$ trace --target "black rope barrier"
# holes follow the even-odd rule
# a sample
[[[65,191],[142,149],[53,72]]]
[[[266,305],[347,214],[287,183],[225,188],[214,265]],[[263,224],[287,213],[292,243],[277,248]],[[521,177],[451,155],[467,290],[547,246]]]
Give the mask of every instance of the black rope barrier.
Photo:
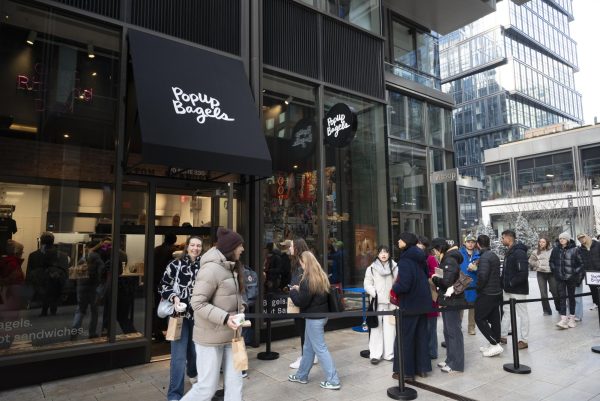
[[[376,311],[368,312],[358,311],[303,313],[274,313],[270,295],[267,295],[271,313],[249,313],[244,316],[248,318],[254,318],[265,319],[267,328],[266,351],[258,354],[257,358],[263,360],[271,360],[279,358],[279,354],[271,351],[271,319],[280,320],[298,318],[323,318],[332,319],[353,317],[378,316],[395,316],[396,324],[396,352],[399,366],[398,379],[398,386],[388,388],[387,393],[388,397],[399,400],[411,400],[417,398],[417,390],[405,386],[402,323],[404,317],[421,315],[433,312],[443,312],[470,309],[474,309],[474,304],[436,308],[428,307],[420,310],[407,312],[399,308],[392,311]],[[568,297],[551,297],[547,298],[540,298],[519,300],[511,298],[507,301],[499,302],[498,307],[508,304],[510,308],[512,339],[513,363],[503,365],[504,370],[511,373],[524,374],[531,373],[531,368],[525,365],[520,364],[519,357],[517,328],[516,305],[522,303],[540,302],[544,300],[553,300],[568,299]],[[591,296],[592,292],[573,295],[575,297]],[[600,354],[600,346],[593,346],[592,351]],[[600,298],[600,285],[597,292]],[[273,354],[277,355],[272,358],[267,357]],[[600,307],[598,313],[600,325]]]

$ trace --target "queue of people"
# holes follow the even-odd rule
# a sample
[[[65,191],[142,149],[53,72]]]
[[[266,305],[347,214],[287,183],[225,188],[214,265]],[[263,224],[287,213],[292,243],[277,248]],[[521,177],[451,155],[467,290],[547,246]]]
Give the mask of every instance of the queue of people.
[[[464,340],[462,326],[462,309],[472,310],[472,317],[467,318],[467,334],[472,335],[477,327],[487,342],[479,349],[485,358],[503,354],[509,329],[510,314],[504,301],[528,299],[528,270],[535,270],[542,298],[559,295],[553,306],[560,312],[559,329],[575,327],[575,288],[581,284],[584,270],[600,270],[600,244],[585,234],[578,235],[581,246],[577,248],[567,233],[562,233],[554,248],[547,238],[540,238],[537,248],[530,252],[518,239],[514,230],[504,230],[501,243],[507,247],[503,263],[491,249],[491,240],[487,235],[467,236],[461,249],[445,238],[430,239],[406,232],[399,234],[398,245],[401,251],[398,261],[393,261],[389,247],[379,246],[375,260],[365,269],[364,291],[376,301],[376,311],[391,311],[399,307],[405,312],[402,329],[404,376],[410,380],[417,376],[426,377],[432,370],[431,361],[438,358],[437,317],[441,310],[446,356],[436,364],[443,373],[453,374],[465,371]],[[172,342],[171,377],[168,400],[210,400],[217,388],[219,371],[224,374],[225,400],[242,400],[243,373],[234,369],[231,342],[240,327],[233,317],[246,309],[249,300],[244,287],[253,281],[239,262],[244,240],[235,232],[220,228],[216,245],[201,257],[201,240],[192,236],[188,240],[183,258],[169,262],[161,282],[161,297],[174,303],[186,303],[186,310],[181,339]],[[332,390],[341,389],[341,381],[324,336],[329,293],[332,289],[329,277],[303,239],[298,238],[277,244],[281,251],[269,248],[271,273],[278,270],[283,254],[289,261],[289,298],[302,313],[324,313],[323,317],[294,319],[301,343],[301,355],[289,367],[298,370],[287,377],[290,382],[306,384],[313,364],[319,361],[324,377],[319,386]],[[397,379],[400,370],[393,316],[377,316],[378,324],[369,330],[369,361],[376,366],[383,360],[392,361],[392,377]],[[517,305],[518,349],[528,348],[529,316],[525,302]],[[187,394],[183,394],[186,370],[193,387]],[[269,289],[281,285],[273,274],[263,279],[270,282]],[[551,305],[546,298],[542,303],[544,315],[552,315]],[[463,276],[469,277],[469,288],[460,288]]]

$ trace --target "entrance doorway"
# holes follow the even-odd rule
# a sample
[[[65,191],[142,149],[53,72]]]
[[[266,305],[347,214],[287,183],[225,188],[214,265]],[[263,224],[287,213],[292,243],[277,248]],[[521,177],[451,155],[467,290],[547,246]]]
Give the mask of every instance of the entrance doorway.
[[[412,232],[418,236],[423,235],[427,237],[431,240],[431,215],[427,213],[403,212],[397,211],[392,211],[392,230],[394,249],[397,249],[397,243],[400,233],[405,232]]]
[[[240,217],[238,194],[233,190],[229,191],[229,184],[213,185],[199,183],[191,189],[188,182],[185,189],[180,185],[156,187],[153,197],[154,201],[148,210],[153,209],[153,218],[148,220],[150,231],[155,235],[149,235],[146,241],[148,252],[152,252],[153,270],[152,297],[148,296],[149,302],[153,302],[151,325],[148,329],[153,339],[151,351],[152,360],[158,360],[170,358],[170,344],[162,340],[160,333],[166,332],[167,319],[159,319],[156,315],[156,307],[160,299],[159,291],[161,279],[169,262],[175,258],[183,255],[186,241],[189,236],[199,236],[203,242],[203,253],[212,247],[216,237],[217,228],[221,226],[229,227],[239,232]],[[165,237],[169,234],[176,236],[176,241],[171,252],[164,252],[164,246],[158,249],[165,241]]]

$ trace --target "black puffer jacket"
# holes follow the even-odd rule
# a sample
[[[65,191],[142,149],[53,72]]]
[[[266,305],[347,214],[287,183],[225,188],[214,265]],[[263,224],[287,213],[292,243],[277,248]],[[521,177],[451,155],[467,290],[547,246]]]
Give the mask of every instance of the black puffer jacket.
[[[496,295],[503,294],[500,279],[500,260],[498,256],[488,248],[482,248],[480,252],[479,264],[477,270],[477,294]]]
[[[528,282],[528,268],[529,266],[527,253],[528,247],[521,243],[516,243],[506,251],[504,262],[504,266],[502,274],[502,283],[504,291],[508,293],[528,295],[529,291]]]
[[[431,277],[433,282],[439,290],[437,291],[441,297],[446,291],[450,287],[457,281],[460,275],[460,266],[464,258],[458,248],[455,247],[445,253],[440,263],[440,267],[443,271],[443,276],[442,278],[435,276]],[[451,298],[456,299],[464,299],[464,293],[459,294],[453,294]]]
[[[579,253],[574,241],[570,240],[566,247],[562,247],[559,242],[553,249],[550,258],[550,267],[554,275],[557,280],[577,282],[577,284],[581,283],[583,276],[583,267]]]
[[[585,271],[600,271],[600,242],[593,240],[591,246],[589,250],[584,246],[580,246],[580,254],[583,267]]]

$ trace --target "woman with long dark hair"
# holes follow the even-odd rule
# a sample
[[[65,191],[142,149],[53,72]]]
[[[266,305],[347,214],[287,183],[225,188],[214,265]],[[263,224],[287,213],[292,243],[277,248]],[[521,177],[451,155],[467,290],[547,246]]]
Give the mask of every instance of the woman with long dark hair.
[[[242,301],[243,283],[243,267],[240,261],[241,254],[244,250],[242,237],[236,232],[220,227],[217,232],[217,241],[216,246],[207,251],[201,259],[191,301],[194,317],[193,339],[197,356],[198,380],[182,400],[189,401],[211,401],[219,382],[219,373],[222,367],[224,377],[225,399],[232,401],[241,401],[243,385],[242,372],[234,370],[232,346],[232,340],[239,327],[234,316],[243,311]]]
[[[441,302],[440,298],[444,297],[446,305],[459,306],[466,306],[466,301],[463,294],[451,294],[447,296],[452,290],[449,291],[460,276],[460,266],[463,260],[463,256],[456,246],[451,247],[445,239],[441,238],[433,238],[431,245],[432,251],[440,260],[440,267],[443,272],[441,277],[437,275],[433,276],[432,280],[438,289],[438,301]],[[461,322],[459,310],[449,310],[442,313],[444,340],[446,344],[447,354],[445,361],[439,362],[437,365],[443,372],[448,373],[460,372],[464,371],[464,340],[461,328]]]
[[[390,291],[398,274],[398,268],[396,263],[391,259],[389,247],[382,245],[377,248],[377,256],[373,262],[365,271],[364,288],[373,301],[375,298],[377,302],[377,311],[389,311],[395,309],[395,305],[390,303]],[[395,326],[387,323],[386,324],[383,316],[378,316],[378,323],[377,327],[372,327],[370,332],[369,343],[370,360],[372,364],[378,364],[381,359],[389,360],[393,360],[394,350]]]
[[[200,255],[202,251],[202,239],[196,236],[192,236],[187,239],[183,257],[179,259],[172,260],[166,267],[160,283],[159,293],[162,299],[172,302],[177,310],[182,309],[178,306],[182,303],[186,304],[180,339],[171,342],[170,379],[167,395],[167,400],[179,400],[183,397],[184,389],[184,380],[187,366],[187,374],[193,384],[197,380],[196,355],[192,339],[192,334],[194,323],[193,311],[190,304],[192,293],[195,283],[196,275],[200,267]]]
[[[542,298],[543,316],[549,316],[553,314],[548,299],[548,288],[553,298],[557,298],[558,298],[557,286],[554,275],[551,270],[550,265],[550,258],[552,251],[552,246],[547,237],[541,236],[538,241],[537,249],[532,252],[529,258],[529,264],[531,269],[537,272],[537,280],[540,291],[540,297]],[[554,301],[556,311],[560,309],[559,301],[556,299]]]
[[[325,342],[324,328],[328,318],[306,318],[305,340],[301,362],[297,372],[288,376],[289,381],[304,384],[308,383],[308,376],[313,365],[315,354],[321,363],[321,369],[325,375],[325,380],[319,383],[323,389],[339,390],[341,386],[337,371],[333,360]],[[328,312],[328,294],[331,290],[328,277],[315,257],[311,252],[305,251],[300,256],[300,263],[304,271],[299,283],[291,288],[290,295],[295,305],[299,306],[301,313],[319,313]]]

